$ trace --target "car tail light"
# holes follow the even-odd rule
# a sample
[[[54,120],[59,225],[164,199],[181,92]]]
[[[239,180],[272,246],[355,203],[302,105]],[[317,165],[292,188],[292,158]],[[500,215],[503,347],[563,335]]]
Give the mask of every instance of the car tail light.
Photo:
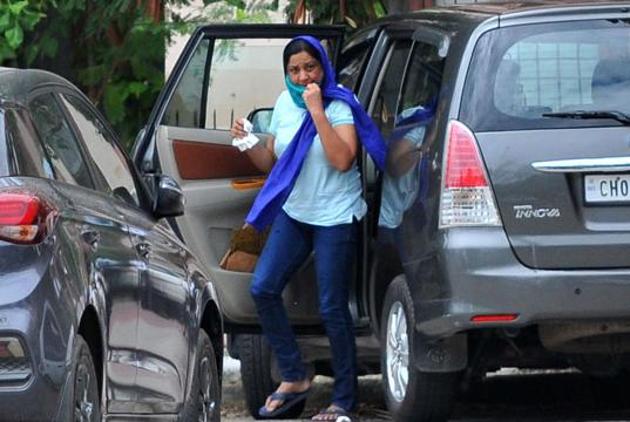
[[[34,243],[40,240],[44,234],[48,215],[50,215],[51,209],[35,195],[27,193],[0,192],[0,239],[15,243]]]
[[[440,208],[440,228],[445,228],[457,226],[480,225],[496,226],[501,224],[494,198],[474,134],[462,123],[454,120],[449,123],[447,132],[445,168],[443,174]]]

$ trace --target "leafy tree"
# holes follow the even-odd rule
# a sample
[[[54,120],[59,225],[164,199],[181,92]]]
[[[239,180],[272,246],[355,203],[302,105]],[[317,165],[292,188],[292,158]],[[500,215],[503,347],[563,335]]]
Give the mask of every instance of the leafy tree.
[[[266,10],[278,8],[277,0],[256,0],[247,4],[241,0],[204,0],[205,5],[214,4],[209,10],[200,10],[191,15],[172,14],[167,22],[164,18],[165,6],[191,5],[189,0],[0,0],[0,64],[18,67],[38,67],[55,71],[78,85],[105,114],[119,132],[124,143],[129,147],[138,130],[146,120],[164,82],[164,61],[165,47],[173,35],[191,31],[197,24],[210,22],[245,21],[265,22]]]
[[[28,0],[20,1],[0,0],[0,63],[16,59],[17,51],[23,46],[25,32],[31,32],[36,26],[45,16],[44,10],[47,6],[47,0],[33,1],[29,2]],[[54,44],[47,43],[40,47],[49,54],[53,54],[56,52]],[[32,57],[32,49],[26,51]]]
[[[165,47],[173,35],[191,31],[197,24],[212,22],[269,22],[268,12],[279,8],[278,0],[203,0],[204,6],[213,6],[187,15],[173,12],[167,21],[164,15],[165,6],[190,6],[191,0],[0,0],[0,64],[18,67],[36,67],[48,69],[60,74],[78,85],[106,115],[116,128],[126,146],[130,147],[137,132],[146,121],[164,81],[164,61]],[[293,21],[299,20],[309,9],[315,23],[346,22],[354,28],[385,13],[381,0],[340,0],[336,1],[290,0],[286,10]],[[224,54],[230,54],[230,44],[218,46]]]
[[[348,25],[353,29],[360,27],[386,14],[386,8],[382,0],[339,0],[335,1],[307,0],[289,0],[286,10],[290,22],[306,22],[309,12],[312,23],[344,23]]]

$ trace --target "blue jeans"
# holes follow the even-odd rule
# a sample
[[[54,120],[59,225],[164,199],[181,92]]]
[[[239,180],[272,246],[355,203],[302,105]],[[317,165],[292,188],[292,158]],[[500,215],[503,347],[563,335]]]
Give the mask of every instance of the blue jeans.
[[[349,296],[349,285],[352,275],[352,265],[355,254],[357,231],[356,224],[344,224],[328,227],[305,224],[292,219],[282,211],[275,219],[269,237],[255,269],[250,291],[254,299],[263,331],[275,355],[284,381],[301,381],[307,377],[295,336],[288,321],[281,294],[290,278],[313,250],[318,283],[320,312],[330,344],[332,353],[332,366],[335,378],[332,403],[347,410],[353,410],[356,405],[357,379],[356,350],[352,318],[348,308]]]

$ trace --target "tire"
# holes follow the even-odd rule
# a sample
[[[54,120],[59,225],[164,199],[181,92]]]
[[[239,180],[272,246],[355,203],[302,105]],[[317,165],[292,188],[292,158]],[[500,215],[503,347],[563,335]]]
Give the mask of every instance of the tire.
[[[435,422],[447,421],[454,399],[459,373],[432,373],[419,371],[415,366],[414,350],[415,330],[415,318],[412,298],[405,279],[398,276],[388,287],[384,302],[381,324],[381,366],[383,377],[384,396],[394,421]]]
[[[182,422],[190,422],[194,421],[203,422],[219,422],[221,418],[220,406],[221,400],[221,393],[215,352],[207,333],[200,329],[198,337],[196,353],[196,361],[190,393],[187,405],[185,407],[181,419]]]
[[[268,396],[278,387],[279,383],[273,380],[272,375],[272,353],[269,345],[264,337],[260,335],[251,335],[239,335],[238,343],[239,345],[239,355],[241,364],[240,369],[246,405],[251,416],[256,419],[262,419],[258,412],[260,408],[264,405]],[[278,417],[278,419],[294,419],[298,418],[304,409],[305,403],[303,400],[301,403],[295,405],[289,412]]]
[[[101,422],[101,413],[98,383],[94,362],[87,343],[81,335],[77,335],[73,347],[73,360],[74,364],[72,370],[73,377],[72,404],[72,420],[75,422]]]

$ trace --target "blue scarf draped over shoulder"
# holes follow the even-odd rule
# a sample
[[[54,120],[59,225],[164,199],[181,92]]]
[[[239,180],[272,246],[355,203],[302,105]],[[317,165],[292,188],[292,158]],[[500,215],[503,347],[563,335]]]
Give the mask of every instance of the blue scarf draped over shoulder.
[[[263,187],[257,196],[245,221],[258,230],[262,230],[272,223],[290,194],[301,169],[303,163],[317,133],[311,114],[307,112],[303,121],[294,137],[273,167]],[[385,143],[379,130],[357,100],[353,92],[346,88],[337,85],[334,71],[325,50],[319,41],[311,36],[299,36],[293,39],[300,39],[312,45],[320,55],[320,60],[324,73],[324,78],[320,87],[325,107],[333,100],[340,100],[349,105],[352,111],[355,126],[359,140],[378,168],[384,171],[387,151]]]

